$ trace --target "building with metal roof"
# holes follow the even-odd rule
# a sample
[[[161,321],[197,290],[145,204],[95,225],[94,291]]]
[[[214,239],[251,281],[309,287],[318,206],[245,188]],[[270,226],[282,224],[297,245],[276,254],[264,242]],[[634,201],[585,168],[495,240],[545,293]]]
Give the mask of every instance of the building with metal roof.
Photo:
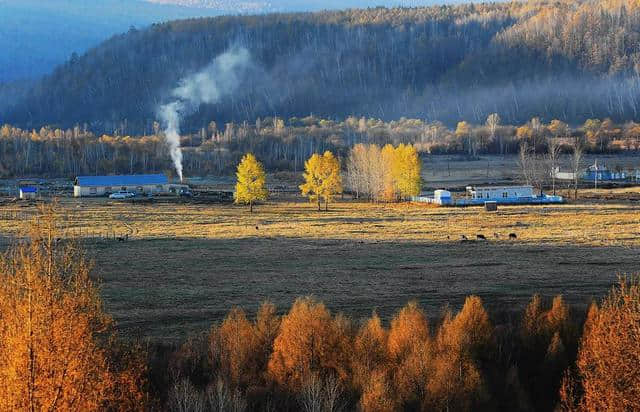
[[[168,179],[164,174],[146,174],[144,175],[124,175],[102,176],[79,176],[75,179],[74,186],[74,197],[99,196],[103,196],[120,191],[125,191],[140,194],[145,194],[168,193],[170,186]]]
[[[24,200],[25,199],[34,199],[37,197],[38,191],[37,187],[33,186],[23,186],[19,187],[19,198]]]

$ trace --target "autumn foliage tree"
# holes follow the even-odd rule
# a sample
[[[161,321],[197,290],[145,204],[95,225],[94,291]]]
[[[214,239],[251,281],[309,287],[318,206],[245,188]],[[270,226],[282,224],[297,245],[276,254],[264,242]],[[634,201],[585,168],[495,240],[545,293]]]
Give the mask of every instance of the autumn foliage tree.
[[[393,377],[395,397],[400,404],[418,406],[423,402],[429,372],[429,365],[431,358],[431,340],[427,318],[416,302],[408,302],[394,317],[391,321],[387,344],[388,355],[393,365]]]
[[[262,165],[252,153],[247,153],[242,159],[238,166],[236,175],[237,179],[235,194],[235,203],[250,204],[250,212],[252,212],[254,202],[267,200],[268,195],[268,191],[266,187],[266,175]]]
[[[210,335],[212,356],[216,361],[219,374],[229,380],[231,385],[244,387],[259,381],[260,373],[257,352],[259,347],[258,338],[253,324],[247,318],[243,310],[239,308],[233,308],[219,327],[215,328]]]
[[[350,189],[358,195],[365,194],[371,201],[393,201],[419,195],[421,188],[421,162],[415,146],[402,144],[395,147],[389,144],[385,145],[382,149],[374,144],[367,145],[357,144],[352,149],[349,156],[347,166],[347,181]]]
[[[428,385],[429,401],[432,408],[450,410],[472,410],[474,406],[478,407],[488,396],[487,389],[479,362],[490,354],[492,346],[493,327],[479,297],[475,296],[466,297],[464,306],[456,316],[446,315],[437,333],[434,345],[434,371]]]
[[[419,195],[421,188],[421,163],[417,151],[413,145],[408,145],[400,144],[395,150],[395,157],[392,168],[393,179],[398,196],[405,199],[410,197]]]
[[[295,301],[289,312],[282,320],[279,333],[275,339],[273,346],[273,351],[268,367],[269,374],[275,382],[293,393],[300,392],[310,380],[319,377],[325,379],[332,376],[343,382],[347,380],[348,374],[350,338],[345,333],[344,325],[333,319],[329,312],[323,304],[311,298],[302,298]]]
[[[318,210],[321,210],[321,199],[325,204],[325,210],[328,210],[328,205],[335,195],[342,192],[342,180],[339,161],[335,157],[330,151],[326,151],[323,155],[313,154],[305,163],[305,172],[302,174],[306,182],[299,187],[303,196],[309,197],[310,201],[317,201]]]
[[[608,410],[628,411],[640,409],[640,279],[635,277],[630,279],[621,279],[618,285],[613,288],[600,307],[592,305],[585,324],[577,361],[577,375],[575,384],[579,387],[568,393],[574,395],[574,399],[564,399],[566,405],[574,405],[573,409],[583,411]]]
[[[545,308],[541,299],[538,295],[534,295],[525,310],[521,323],[519,332],[522,350],[521,357],[519,364],[523,383],[530,389],[533,404],[539,408],[544,409],[553,408],[557,402],[557,395],[563,371],[570,365],[568,360],[575,352],[576,344],[575,329],[571,320],[568,307],[561,296],[556,296],[553,300],[550,308]]]
[[[77,245],[63,239],[53,210],[48,208],[32,226],[26,241],[12,248],[0,261],[0,410],[135,410],[144,408],[144,397],[140,389],[144,365],[136,364],[143,369],[138,370],[131,363],[123,368],[115,363],[111,347],[115,345],[111,319],[104,313],[98,292],[89,276],[90,266]],[[120,361],[134,359],[125,352],[120,352]]]

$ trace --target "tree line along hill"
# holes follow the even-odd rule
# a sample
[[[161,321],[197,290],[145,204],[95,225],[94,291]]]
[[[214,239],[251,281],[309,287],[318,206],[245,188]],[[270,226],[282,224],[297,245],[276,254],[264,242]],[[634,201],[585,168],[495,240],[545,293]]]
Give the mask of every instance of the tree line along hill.
[[[86,123],[96,132],[112,133],[119,127],[124,134],[142,134],[151,130],[159,105],[166,103],[181,79],[203,68],[214,58],[236,44],[248,49],[253,69],[240,78],[240,87],[214,104],[201,105],[182,125],[185,132],[203,128],[213,119],[220,123],[251,121],[264,116],[303,117],[311,114],[340,121],[350,115],[380,118],[384,120],[413,117],[454,126],[460,119],[480,124],[490,113],[499,112],[504,122],[518,124],[538,115],[548,121],[554,118],[573,124],[595,117],[624,121],[637,117],[640,82],[640,11],[635,2],[607,0],[603,1],[521,2],[472,4],[411,8],[379,8],[248,16],[227,16],[174,21],[117,35],[81,56],[76,56],[39,81],[28,86],[0,85],[0,122],[32,129],[47,125],[63,128]]]
[[[589,119],[581,125],[573,127],[557,119],[545,123],[537,116],[522,124],[508,124],[497,114],[492,114],[479,124],[462,121],[450,128],[442,123],[405,118],[387,122],[380,119],[348,116],[343,122],[310,116],[285,120],[277,117],[258,118],[253,122],[218,124],[214,121],[192,133],[182,133],[181,140],[184,172],[187,176],[222,175],[232,174],[243,155],[250,152],[260,160],[268,171],[302,171],[305,162],[312,154],[332,151],[340,160],[344,170],[347,166],[351,149],[359,143],[383,146],[387,144],[413,146],[421,155],[432,154],[463,155],[471,159],[483,154],[516,154],[524,144],[536,154],[548,153],[550,145],[559,145],[560,153],[571,154],[576,142],[586,151],[592,153],[634,153],[640,150],[640,124],[632,121],[617,124],[610,119]],[[169,150],[157,121],[147,135],[124,135],[124,129],[119,127],[111,134],[96,134],[86,125],[63,129],[48,126],[29,130],[7,124],[0,126],[0,177],[33,176],[73,177],[84,174],[146,173],[164,171],[171,174],[173,169],[169,155]]]

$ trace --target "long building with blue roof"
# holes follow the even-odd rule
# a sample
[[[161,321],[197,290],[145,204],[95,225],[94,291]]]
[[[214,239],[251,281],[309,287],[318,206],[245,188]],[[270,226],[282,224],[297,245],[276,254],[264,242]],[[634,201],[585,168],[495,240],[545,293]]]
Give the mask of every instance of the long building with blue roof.
[[[120,191],[125,191],[140,194],[146,194],[165,193],[169,192],[170,185],[167,177],[163,174],[146,174],[142,175],[122,175],[100,176],[77,176],[74,183],[74,197],[103,196]]]

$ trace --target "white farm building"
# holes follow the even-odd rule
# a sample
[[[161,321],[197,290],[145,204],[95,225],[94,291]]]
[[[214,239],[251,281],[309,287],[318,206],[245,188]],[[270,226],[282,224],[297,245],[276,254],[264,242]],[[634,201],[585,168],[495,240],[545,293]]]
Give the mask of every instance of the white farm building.
[[[168,178],[163,174],[150,174],[146,175],[124,175],[102,176],[79,176],[75,179],[74,186],[74,197],[103,196],[120,191],[125,191],[140,194],[147,194],[168,193],[170,188]]]
[[[433,196],[419,196],[412,198],[412,201],[436,204],[443,206],[462,206],[483,205],[488,202],[498,204],[542,204],[561,203],[564,201],[562,197],[543,194],[541,195],[535,195],[533,186],[528,185],[520,186],[470,186],[466,187],[466,197],[458,198],[453,198],[451,192],[444,190],[435,190]]]
[[[527,198],[527,199],[535,197],[534,194],[533,187],[529,185],[524,185],[522,186],[474,186],[476,187],[468,186],[466,189],[472,199],[481,199],[498,201],[501,200],[520,200],[523,198]]]

